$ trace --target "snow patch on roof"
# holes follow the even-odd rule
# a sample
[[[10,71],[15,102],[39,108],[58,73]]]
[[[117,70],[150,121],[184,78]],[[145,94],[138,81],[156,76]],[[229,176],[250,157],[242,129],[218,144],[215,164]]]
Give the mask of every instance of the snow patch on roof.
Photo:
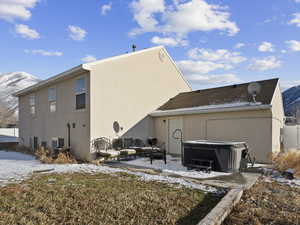
[[[193,107],[187,108],[183,108],[168,110],[157,110],[154,112],[181,112],[191,110],[205,110],[216,109],[233,108],[237,107],[254,106],[258,106],[263,104],[260,102],[232,102],[234,103],[218,104],[214,104],[210,105]]]

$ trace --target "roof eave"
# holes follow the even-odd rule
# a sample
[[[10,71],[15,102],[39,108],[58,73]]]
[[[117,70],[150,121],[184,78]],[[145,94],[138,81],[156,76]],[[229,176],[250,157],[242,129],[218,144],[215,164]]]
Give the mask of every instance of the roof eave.
[[[266,104],[268,105],[259,105],[249,106],[229,107],[224,108],[204,109],[188,109],[180,111],[181,110],[168,110],[162,111],[164,110],[158,110],[151,113],[149,115],[153,117],[173,116],[185,115],[202,114],[212,113],[227,112],[247,111],[262,110],[272,109],[272,105]]]
[[[62,80],[66,78],[75,73],[86,72],[84,71],[89,71],[89,67],[85,64],[81,64],[83,65],[80,65],[71,69],[61,73],[46,80],[44,80],[36,84],[21,90],[14,93],[13,94],[14,97],[17,97],[28,94],[29,93],[39,89],[57,82],[57,81]]]

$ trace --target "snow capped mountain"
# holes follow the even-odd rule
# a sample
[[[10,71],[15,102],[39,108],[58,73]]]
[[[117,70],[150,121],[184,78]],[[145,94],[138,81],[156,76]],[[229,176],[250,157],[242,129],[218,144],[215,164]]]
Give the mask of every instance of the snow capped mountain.
[[[1,104],[5,104],[5,106],[12,110],[17,111],[18,103],[18,102],[17,98],[16,98],[11,95],[17,91],[18,91],[35,84],[40,81],[39,79],[25,72],[12,72],[8,73],[4,73],[0,74],[0,106],[1,108]]]
[[[296,116],[297,109],[298,110],[300,110],[300,85],[299,85],[286,90],[286,91],[283,92],[283,98],[285,113],[288,116]]]

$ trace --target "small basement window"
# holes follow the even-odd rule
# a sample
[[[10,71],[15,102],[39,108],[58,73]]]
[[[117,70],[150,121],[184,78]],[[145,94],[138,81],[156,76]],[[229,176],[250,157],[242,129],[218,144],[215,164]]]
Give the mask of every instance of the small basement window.
[[[75,96],[76,106],[76,110],[83,109],[85,109],[86,105],[86,81],[85,77],[83,77],[78,79],[77,78],[75,85]]]

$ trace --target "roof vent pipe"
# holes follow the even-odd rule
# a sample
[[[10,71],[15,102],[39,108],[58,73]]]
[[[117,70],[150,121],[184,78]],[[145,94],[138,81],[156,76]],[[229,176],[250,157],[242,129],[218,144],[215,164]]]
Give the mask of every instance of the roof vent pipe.
[[[137,47],[137,46],[133,44],[132,47],[132,51],[135,52]]]

